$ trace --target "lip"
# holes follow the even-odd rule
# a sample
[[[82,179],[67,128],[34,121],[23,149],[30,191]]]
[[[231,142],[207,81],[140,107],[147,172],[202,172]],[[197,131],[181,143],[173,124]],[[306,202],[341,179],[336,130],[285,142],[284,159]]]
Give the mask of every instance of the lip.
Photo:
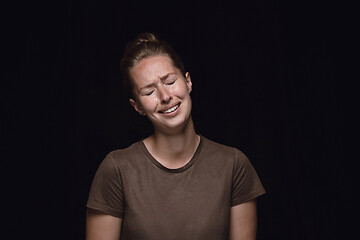
[[[179,103],[175,104],[169,107],[167,107],[159,111],[159,113],[165,116],[173,116],[177,114],[180,108],[181,104],[182,103]],[[177,106],[178,106],[178,108],[172,112],[168,113],[165,113],[163,112],[174,107]]]

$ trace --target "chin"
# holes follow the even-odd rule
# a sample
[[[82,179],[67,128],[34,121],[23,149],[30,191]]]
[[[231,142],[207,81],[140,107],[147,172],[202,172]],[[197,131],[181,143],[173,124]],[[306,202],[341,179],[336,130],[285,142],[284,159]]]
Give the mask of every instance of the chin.
[[[162,131],[170,133],[177,133],[181,132],[185,130],[187,125],[190,123],[191,119],[191,117],[187,117],[189,118],[184,118],[184,119],[171,122],[169,122],[158,127],[159,130]]]

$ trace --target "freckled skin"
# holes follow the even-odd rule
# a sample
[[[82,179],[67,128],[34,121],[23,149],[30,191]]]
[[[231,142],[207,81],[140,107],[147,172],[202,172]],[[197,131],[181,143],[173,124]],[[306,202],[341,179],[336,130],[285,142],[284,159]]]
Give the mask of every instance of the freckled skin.
[[[147,116],[154,126],[155,131],[168,132],[174,132],[181,131],[191,119],[191,102],[190,93],[192,85],[189,73],[187,73],[183,76],[180,70],[174,66],[171,59],[166,56],[151,56],[141,60],[132,68],[130,73],[132,77],[134,85],[134,91],[135,99],[130,99],[130,102],[137,112],[142,115]],[[164,114],[163,111],[176,105],[180,103],[180,107],[171,114]],[[146,86],[151,86],[149,87],[143,88]]]

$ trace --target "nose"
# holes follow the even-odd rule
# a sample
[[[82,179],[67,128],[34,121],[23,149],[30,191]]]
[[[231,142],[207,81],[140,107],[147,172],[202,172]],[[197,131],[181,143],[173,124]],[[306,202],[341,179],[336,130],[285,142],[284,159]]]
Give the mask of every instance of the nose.
[[[159,98],[160,98],[162,104],[167,104],[171,99],[172,98],[170,94],[168,89],[165,86],[161,85],[159,86],[158,87]]]

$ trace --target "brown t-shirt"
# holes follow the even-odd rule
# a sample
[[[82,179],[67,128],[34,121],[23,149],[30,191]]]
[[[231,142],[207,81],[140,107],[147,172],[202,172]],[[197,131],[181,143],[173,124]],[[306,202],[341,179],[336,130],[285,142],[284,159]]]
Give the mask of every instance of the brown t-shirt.
[[[192,159],[183,167],[176,169],[168,169],[155,160],[146,148],[142,141],[136,143],[125,149],[113,151],[102,162],[96,174],[91,187],[87,207],[98,210],[104,213],[123,219],[121,235],[121,240],[137,239],[166,240],[177,239],[181,240],[192,239],[200,239],[213,240],[227,239],[229,226],[230,208],[255,198],[266,193],[253,167],[245,155],[237,149],[215,143],[201,136],[200,143]]]

